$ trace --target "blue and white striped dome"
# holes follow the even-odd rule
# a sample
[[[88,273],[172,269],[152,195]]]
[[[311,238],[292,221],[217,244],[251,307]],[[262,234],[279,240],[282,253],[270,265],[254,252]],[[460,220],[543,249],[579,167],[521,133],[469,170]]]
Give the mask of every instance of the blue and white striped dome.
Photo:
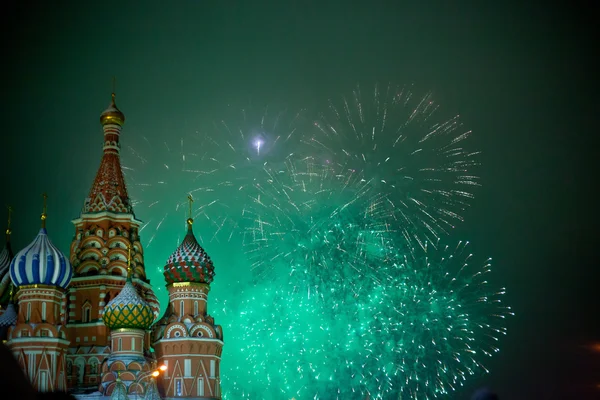
[[[65,255],[53,245],[47,235],[46,229],[42,228],[32,243],[16,254],[11,263],[10,272],[11,279],[15,286],[19,286],[41,284],[66,288],[70,282],[73,274],[73,270],[69,261]]]

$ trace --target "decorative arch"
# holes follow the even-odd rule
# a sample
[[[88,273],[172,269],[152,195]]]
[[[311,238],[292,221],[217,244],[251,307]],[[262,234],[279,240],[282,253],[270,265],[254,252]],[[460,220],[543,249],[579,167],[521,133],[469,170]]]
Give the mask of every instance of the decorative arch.
[[[29,337],[34,335],[33,329],[30,325],[26,324],[17,324],[12,330],[10,335],[12,338],[19,337]]]
[[[106,387],[106,388],[104,391],[105,396],[110,396],[112,393],[116,384],[116,381],[113,379]]]
[[[113,265],[108,271],[111,275],[127,277],[127,272],[126,268],[120,265]]]
[[[33,335],[33,336],[42,337],[51,337],[53,338],[58,336],[58,332],[56,326],[51,324],[45,323],[40,323],[42,324],[37,324],[34,330]]]
[[[97,375],[99,372],[99,363],[100,363],[97,357],[90,357],[89,361],[88,359],[90,375]]]
[[[104,242],[105,242],[101,237],[95,236],[95,230],[91,230],[87,232],[86,232],[84,237],[79,246],[83,249],[99,249],[103,247],[104,247]]]
[[[107,254],[107,257],[112,261],[121,261],[125,263],[127,263],[128,254],[127,251],[119,248],[111,248]]]
[[[196,324],[191,328],[190,333],[190,337],[202,337],[215,338],[215,331],[209,325],[203,324]]]
[[[128,369],[132,371],[142,371],[142,367],[140,363],[134,361],[129,364]]]
[[[144,252],[140,242],[136,240],[136,241],[133,242],[132,246],[137,254],[143,255]],[[137,238],[137,234],[134,230],[134,232],[132,232],[132,238]]]
[[[84,379],[86,363],[84,358],[82,357],[78,357],[74,362],[74,375],[76,376],[77,382],[78,384],[82,384]]]
[[[128,371],[121,371],[119,376],[122,381],[133,381],[136,379],[135,375],[131,372],[127,370]]]
[[[113,372],[126,370],[126,368],[125,364],[121,361],[115,361],[110,365],[109,370]]]
[[[106,246],[110,249],[127,249],[128,243],[129,245],[129,241],[125,239],[120,235],[120,231],[116,230],[115,231],[115,235],[109,239],[106,243]]]
[[[187,331],[186,326],[180,323],[174,323],[172,324],[171,324],[167,327],[166,332],[164,336],[165,339],[180,338],[187,337]]]
[[[81,261],[92,260],[99,260],[102,256],[102,254],[99,248],[95,248],[91,247],[93,248],[86,248],[81,251],[78,256],[78,257]]]
[[[96,273],[98,273],[100,268],[99,268],[97,260],[91,260],[87,259],[89,260],[85,260],[79,265],[78,270],[78,274],[83,275],[83,274],[90,275]]]
[[[141,384],[137,382],[135,382],[131,384],[130,385],[128,389],[128,394],[135,394],[142,395],[145,393]]]
[[[92,306],[89,300],[87,299],[83,302],[82,308],[81,310],[82,314],[81,320],[83,323],[87,323],[92,322]]]

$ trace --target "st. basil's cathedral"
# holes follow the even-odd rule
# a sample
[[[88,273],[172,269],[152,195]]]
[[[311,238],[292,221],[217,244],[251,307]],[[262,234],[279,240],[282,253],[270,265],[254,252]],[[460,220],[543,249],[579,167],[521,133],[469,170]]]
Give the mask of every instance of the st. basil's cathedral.
[[[111,104],[100,116],[104,136],[102,161],[79,217],[74,220],[75,232],[68,257],[53,244],[46,227],[47,211],[45,194],[39,233],[29,245],[14,254],[11,245],[11,212],[10,208],[4,248],[0,254],[0,338],[13,354],[34,387],[39,391],[68,391],[80,398],[221,399],[220,380],[220,363],[223,344],[223,330],[207,312],[208,293],[215,274],[213,263],[194,236],[191,214],[187,222],[187,233],[182,243],[170,256],[164,268],[164,275],[169,296],[169,304],[163,316],[159,318],[160,307],[146,274],[143,249],[139,235],[141,221],[136,219],[127,190],[120,162],[120,138],[125,116],[117,107],[113,93]]]

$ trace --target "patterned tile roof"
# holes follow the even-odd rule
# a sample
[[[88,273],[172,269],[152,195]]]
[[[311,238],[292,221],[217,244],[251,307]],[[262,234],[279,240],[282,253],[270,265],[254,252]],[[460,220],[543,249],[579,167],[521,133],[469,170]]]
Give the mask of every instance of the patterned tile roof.
[[[164,268],[164,274],[167,284],[178,282],[193,282],[210,284],[213,280],[215,274],[214,270],[214,266],[210,258],[202,247],[198,243],[193,233],[192,227],[192,223],[188,222],[188,231],[182,243],[169,258]]]

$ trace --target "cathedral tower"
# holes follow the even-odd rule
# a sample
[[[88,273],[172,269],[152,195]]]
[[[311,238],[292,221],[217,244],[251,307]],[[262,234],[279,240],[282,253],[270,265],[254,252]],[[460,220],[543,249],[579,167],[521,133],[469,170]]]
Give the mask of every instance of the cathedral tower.
[[[66,333],[65,322],[65,291],[72,277],[72,267],[65,255],[56,248],[48,237],[46,229],[46,197],[44,194],[44,210],[42,214],[42,228],[32,243],[17,253],[10,265],[10,275],[12,282],[18,289],[16,296],[19,310],[15,327],[9,328],[7,345],[13,353],[34,387],[39,391],[66,391],[65,359],[69,343]]]
[[[153,359],[147,359],[144,354],[146,332],[152,324],[155,318],[153,311],[150,305],[143,300],[137,292],[132,282],[131,253],[131,248],[129,248],[128,275],[125,285],[119,294],[106,305],[103,316],[103,320],[107,327],[111,329],[110,342],[111,352],[102,369],[102,381],[100,389],[105,395],[111,395],[115,389],[121,382],[129,394],[143,395],[148,384],[143,379],[149,380],[153,363]]]
[[[68,336],[71,342],[67,367],[69,387],[94,387],[100,384],[100,366],[110,353],[110,330],[102,321],[105,305],[120,293],[126,282],[128,274],[128,248],[131,249],[132,284],[158,317],[159,304],[146,277],[143,252],[139,236],[140,221],[136,219],[128,195],[120,162],[120,138],[125,115],[116,107],[114,92],[110,105],[100,116],[104,139],[101,163],[79,218],[73,220],[75,235],[70,248],[70,259],[76,272],[69,288],[68,307]],[[149,334],[145,341],[145,352],[149,351]]]
[[[221,399],[220,382],[220,363],[223,344],[223,334],[222,329],[207,312],[207,301],[211,283],[215,274],[213,264],[210,258],[196,240],[192,228],[193,222],[191,215],[187,222],[187,234],[181,244],[170,257],[164,269],[164,274],[169,295],[169,305],[164,315],[153,327],[154,348],[158,363],[168,368],[159,379],[159,389],[164,398]]]

